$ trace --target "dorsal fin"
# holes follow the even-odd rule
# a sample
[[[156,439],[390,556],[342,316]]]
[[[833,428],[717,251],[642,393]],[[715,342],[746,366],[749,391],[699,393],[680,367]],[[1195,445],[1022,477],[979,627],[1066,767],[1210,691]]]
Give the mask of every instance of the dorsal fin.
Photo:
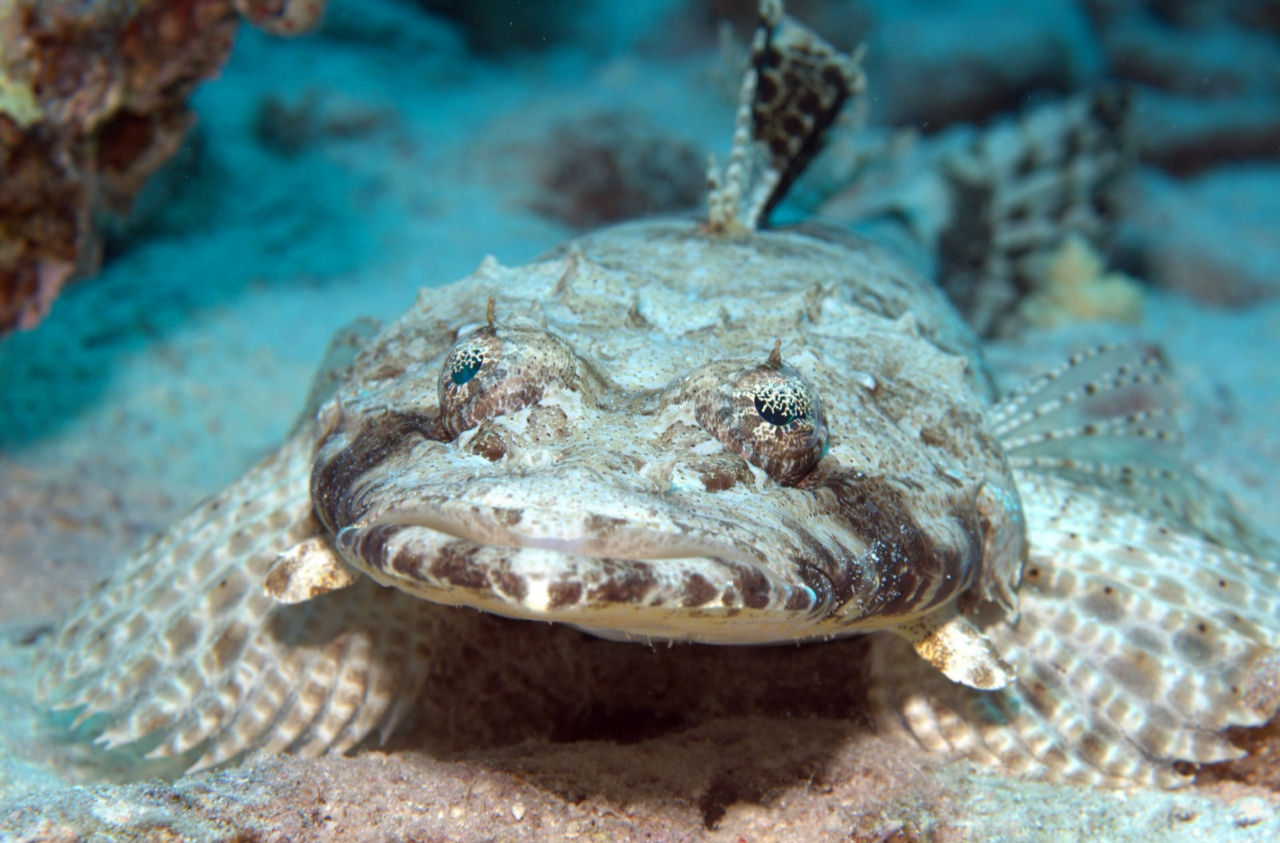
[[[847,100],[863,91],[866,81],[860,67],[861,51],[851,56],[841,52],[784,13],[781,0],[760,0],[760,23],[751,46],[751,58],[741,87],[731,155],[723,173],[712,164],[708,177],[711,189],[708,198],[710,231],[737,234],[764,226],[768,216],[823,145],[826,134]]]
[[[991,414],[993,431],[1000,439],[1012,469],[1050,474],[1103,490],[1154,517],[1191,530],[1226,547],[1260,555],[1274,554],[1277,544],[1243,518],[1229,498],[1182,463],[1183,440],[1176,418],[1178,399],[1159,350],[1146,346],[1103,346],[1083,351],[1009,395]]]
[[[823,145],[827,134],[848,98],[861,92],[866,84],[860,68],[861,50],[851,56],[841,53],[808,28],[783,14],[773,26],[765,26],[766,36],[762,47],[753,54],[753,66],[758,78],[751,110],[755,140],[767,150],[770,169],[778,174],[760,212],[761,225]]]
[[[1102,89],[1023,113],[1014,120],[1002,121],[975,136],[973,143],[944,159],[941,168],[950,207],[936,244],[939,281],[981,336],[1009,333],[1025,318],[1021,310],[1028,298],[1045,290],[1047,260],[1073,233],[1104,253],[1108,234],[1114,227],[1114,207],[1119,203],[1117,189],[1129,158],[1126,125],[1130,101],[1122,89]]]

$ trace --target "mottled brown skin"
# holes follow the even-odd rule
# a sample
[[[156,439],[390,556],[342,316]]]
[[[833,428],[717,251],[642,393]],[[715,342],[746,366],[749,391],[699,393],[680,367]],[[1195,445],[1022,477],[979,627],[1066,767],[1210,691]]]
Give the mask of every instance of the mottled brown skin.
[[[486,264],[447,299],[424,292],[418,304],[362,353],[334,400],[320,411],[322,434],[312,475],[312,498],[344,559],[381,582],[437,602],[470,605],[510,616],[564,621],[604,636],[740,643],[805,639],[900,625],[962,602],[966,609],[990,600],[1010,607],[1022,560],[1020,508],[999,447],[983,426],[986,382],[967,333],[932,286],[862,240],[816,229],[724,236],[705,233],[694,220],[630,224],[577,240],[546,261],[513,270]],[[496,299],[496,321],[478,325],[490,295]]]

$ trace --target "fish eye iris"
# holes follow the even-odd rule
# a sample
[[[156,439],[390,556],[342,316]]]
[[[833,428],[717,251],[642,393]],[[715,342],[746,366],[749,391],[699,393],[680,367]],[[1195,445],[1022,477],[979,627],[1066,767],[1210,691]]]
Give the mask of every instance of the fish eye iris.
[[[451,355],[446,365],[449,377],[455,385],[462,386],[474,378],[484,364],[486,357],[483,347],[474,345],[457,348]]]
[[[812,414],[812,401],[802,384],[792,380],[760,384],[754,391],[753,398],[756,411],[760,417],[773,426],[783,428],[797,421],[810,418]]]

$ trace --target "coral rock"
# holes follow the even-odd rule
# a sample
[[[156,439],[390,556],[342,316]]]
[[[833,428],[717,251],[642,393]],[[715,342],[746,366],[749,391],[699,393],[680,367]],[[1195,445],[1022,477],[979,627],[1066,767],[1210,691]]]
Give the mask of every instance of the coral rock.
[[[101,258],[101,231],[97,220],[105,213],[125,211],[146,179],[179,148],[193,119],[185,101],[198,82],[219,70],[232,45],[237,18],[231,0],[135,0],[131,2],[51,0],[18,0],[0,7],[0,171],[5,175],[0,187],[0,332],[34,326],[46,313],[61,288],[74,275],[95,272]],[[317,18],[322,2],[238,2],[233,4],[274,31],[300,27]]]

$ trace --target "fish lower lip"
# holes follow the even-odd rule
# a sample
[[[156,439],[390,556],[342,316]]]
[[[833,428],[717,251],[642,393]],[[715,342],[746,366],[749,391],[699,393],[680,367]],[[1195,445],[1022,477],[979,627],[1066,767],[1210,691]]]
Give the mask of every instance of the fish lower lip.
[[[525,545],[516,547],[474,542],[402,520],[350,526],[337,534],[337,547],[353,565],[383,585],[393,587],[433,603],[467,606],[510,617],[567,622],[599,636],[647,639],[688,639],[716,643],[767,643],[795,640],[795,630],[830,612],[831,594],[758,563],[704,556],[633,559],[617,553],[604,556],[568,553],[556,547]],[[750,610],[744,619],[726,622],[744,610]]]

